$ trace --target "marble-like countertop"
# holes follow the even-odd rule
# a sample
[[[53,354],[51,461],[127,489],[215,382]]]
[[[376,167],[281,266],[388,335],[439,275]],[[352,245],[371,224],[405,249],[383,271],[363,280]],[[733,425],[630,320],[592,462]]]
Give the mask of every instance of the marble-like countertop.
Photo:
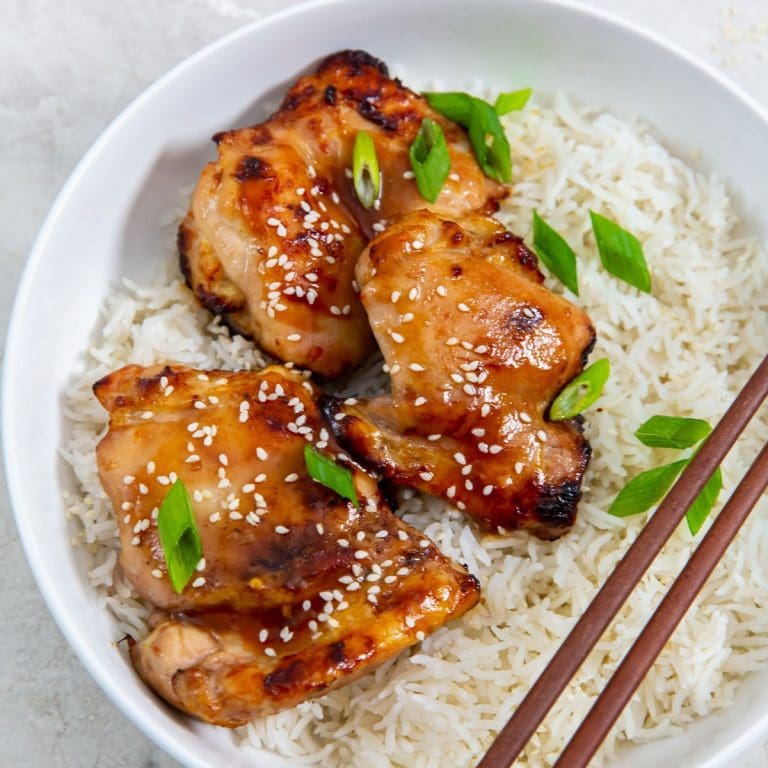
[[[24,262],[49,206],[81,155],[116,115],[152,81],[199,48],[247,22],[289,4],[278,0],[123,0],[119,3],[100,0],[0,0],[0,193],[0,340],[4,338],[13,297]],[[17,767],[172,768],[178,764],[153,745],[108,701],[71,652],[49,614],[27,567],[12,520],[4,480],[0,478],[0,579],[3,625],[0,635],[0,766]],[[592,0],[588,3],[645,25],[719,68],[768,107],[768,2],[764,0]],[[733,768],[768,768],[768,747],[759,745],[733,763]]]

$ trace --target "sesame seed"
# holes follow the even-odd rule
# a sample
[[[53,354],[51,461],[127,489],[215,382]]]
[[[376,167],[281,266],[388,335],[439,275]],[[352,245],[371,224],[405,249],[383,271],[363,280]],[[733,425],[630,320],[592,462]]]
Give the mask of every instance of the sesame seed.
[[[401,295],[401,291],[392,291],[390,298],[392,303],[397,303]]]
[[[419,240],[415,240],[413,241],[412,241],[411,245],[414,250],[421,250],[424,246],[424,242],[423,242]]]
[[[375,535],[375,539],[376,538],[380,539],[387,538],[389,534],[387,530],[381,529],[383,530],[379,530]]]
[[[265,647],[264,649],[264,653],[268,656],[272,657],[276,657],[276,652],[270,647]]]
[[[321,535],[324,533],[324,527],[322,523],[318,522],[317,524],[316,522],[316,529],[318,534]]]
[[[411,170],[407,170],[402,173],[403,178],[409,180],[414,178],[415,176],[414,172]]]
[[[162,578],[162,574],[163,575],[161,570],[156,568],[151,571],[152,576],[156,578]]]
[[[524,468],[524,466],[522,462],[519,461],[515,463],[514,469],[516,474],[521,474]]]
[[[214,523],[216,523],[220,521],[221,517],[220,513],[218,511],[213,513],[209,516],[209,522]]]
[[[548,438],[547,434],[544,430],[540,430],[536,432],[538,439],[543,442],[546,442]]]
[[[405,339],[402,334],[399,333],[394,331],[390,331],[391,338],[397,343],[400,344],[404,343]]]
[[[416,622],[414,618],[410,616],[405,616],[404,620],[407,627],[411,628],[415,627],[416,623]]]
[[[368,552],[365,550],[356,550],[354,554],[354,557],[359,560],[361,560],[369,556]]]
[[[193,463],[201,461],[199,455],[195,454],[191,454],[186,458],[185,463]]]
[[[268,458],[268,454],[264,447],[258,446],[255,451],[258,459],[263,461]]]
[[[281,535],[284,535],[289,533],[289,529],[283,525],[279,525],[274,528],[275,532]]]
[[[463,453],[459,452],[455,452],[457,453],[454,453],[453,457],[456,462],[461,465],[465,465],[466,463],[466,459]]]
[[[294,472],[289,474],[285,476],[284,481],[287,483],[292,483],[297,481],[298,479],[298,474]]]
[[[414,406],[419,407],[427,403],[427,399],[422,396],[418,396],[414,401]]]
[[[426,637],[425,633],[421,630],[420,630],[416,632],[416,636],[417,640],[421,642],[424,641],[425,637]]]
[[[344,548],[348,548],[349,544],[348,540],[342,538],[337,540],[337,544],[341,547]]]
[[[471,311],[469,306],[465,303],[462,302],[457,305],[458,309],[463,312],[469,312]]]
[[[286,336],[286,340],[289,341],[296,342],[301,340],[301,335],[297,333],[293,333]]]
[[[365,538],[365,532],[363,531],[358,531],[355,537],[357,541],[363,541]]]
[[[492,454],[497,454],[501,452],[502,450],[502,446],[497,444],[494,444],[489,446],[489,452]]]
[[[451,337],[444,343],[448,346],[453,346],[459,343],[459,340],[455,337]]]
[[[471,431],[472,434],[477,437],[482,437],[485,435],[485,431],[487,431],[483,428],[473,428]]]
[[[489,403],[483,403],[481,406],[481,416],[483,417],[487,417],[491,411],[491,407]]]
[[[270,217],[267,219],[267,223],[269,226],[276,227],[280,225],[280,221],[276,218],[274,217]]]
[[[192,587],[194,588],[198,588],[202,586],[206,583],[206,579],[204,577],[200,576],[195,579],[192,583]]]
[[[353,581],[346,587],[346,591],[350,592],[353,591],[357,591],[361,588],[359,583],[355,581]]]
[[[199,400],[194,402],[194,407],[201,410],[206,408],[207,407],[205,403]]]
[[[409,300],[414,301],[417,297],[418,299],[418,290],[416,287],[412,287],[409,291],[408,296]]]
[[[475,386],[471,383],[467,383],[463,385],[463,390],[468,396],[473,396],[477,394],[477,390]]]
[[[134,536],[131,541],[132,546],[138,546],[140,543],[140,537],[138,536]]]
[[[532,420],[529,414],[525,412],[520,412],[519,415],[519,419],[524,423],[530,424]]]
[[[434,476],[433,473],[429,472],[421,472],[420,471],[419,476],[423,481],[428,482],[432,480]]]
[[[420,364],[416,363],[412,363],[408,366],[410,370],[416,372],[422,372],[426,370],[425,367]]]
[[[428,440],[433,442],[438,440],[441,439],[442,435],[438,433],[436,433],[428,436]]]
[[[375,594],[368,594],[367,597],[368,602],[369,602],[373,604],[378,604],[378,600]]]
[[[407,532],[403,530],[398,530],[398,537],[401,541],[405,541],[409,539],[409,536]]]
[[[467,475],[471,474],[472,468],[472,464],[467,464],[469,465],[464,466],[461,471],[462,475],[467,476]]]
[[[522,309],[522,312],[526,317],[531,318],[535,318],[536,316],[536,312],[531,308],[527,306]]]

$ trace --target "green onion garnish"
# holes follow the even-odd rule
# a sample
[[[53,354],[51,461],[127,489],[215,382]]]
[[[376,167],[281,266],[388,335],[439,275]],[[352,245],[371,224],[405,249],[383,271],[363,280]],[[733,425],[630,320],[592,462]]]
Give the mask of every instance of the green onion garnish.
[[[663,498],[675,480],[696,454],[698,448],[691,456],[644,472],[632,479],[618,495],[608,510],[610,514],[622,517],[644,512]],[[700,419],[675,417],[659,415],[650,418],[636,430],[635,435],[643,444],[653,447],[674,448],[691,448],[701,443],[711,432],[711,428],[707,422]],[[685,515],[690,531],[694,535],[698,532],[715,504],[722,488],[722,475],[719,466],[709,479]]]
[[[601,260],[606,270],[617,277],[642,291],[647,293],[651,293],[651,276],[643,252],[642,246],[637,238],[614,222],[595,212],[590,210],[591,221]]]
[[[687,464],[686,459],[642,472],[631,480],[620,492],[613,502],[608,510],[609,514],[620,517],[631,516],[645,511],[662,499],[677,477]]]
[[[189,495],[183,482],[178,478],[169,490],[160,506],[157,519],[158,531],[172,586],[177,593],[181,593],[191,577],[202,557],[202,544],[195,520]]]
[[[318,451],[310,445],[306,445],[304,451],[305,461],[307,469],[311,478],[316,481],[334,491],[341,496],[353,502],[356,507],[360,507],[351,470],[342,466]]]
[[[579,296],[576,256],[564,238],[550,226],[534,210],[533,222],[534,249],[541,260],[552,273],[575,295]]]
[[[365,131],[358,131],[356,135],[353,153],[353,181],[356,195],[363,208],[370,209],[379,197],[381,189],[381,176],[374,143],[369,133]]]
[[[434,203],[440,192],[450,171],[451,164],[450,157],[444,135],[440,125],[428,118],[424,118],[417,134],[410,148],[410,155],[411,165],[420,194],[429,202]]]
[[[683,449],[691,447],[709,435],[711,428],[707,422],[700,419],[675,417],[662,415],[658,415],[650,418],[635,431],[635,437],[646,446]]]
[[[465,127],[469,125],[471,119],[473,102],[475,97],[462,92],[429,92],[424,95],[431,106],[438,112],[449,119],[454,121]]]
[[[474,154],[484,173],[491,178],[506,183],[511,182],[511,150],[497,113],[493,106],[478,98],[462,92],[449,92],[447,93],[426,93],[425,96],[432,107],[449,119],[453,120],[466,128]]]
[[[513,111],[518,111],[523,109],[527,103],[532,93],[531,87],[519,90],[500,94],[497,98],[495,104],[495,109],[498,115],[503,115]]]
[[[588,408],[599,398],[610,375],[610,361],[606,358],[602,358],[593,363],[577,376],[560,392],[551,405],[549,417],[551,421],[563,421],[574,417]]]

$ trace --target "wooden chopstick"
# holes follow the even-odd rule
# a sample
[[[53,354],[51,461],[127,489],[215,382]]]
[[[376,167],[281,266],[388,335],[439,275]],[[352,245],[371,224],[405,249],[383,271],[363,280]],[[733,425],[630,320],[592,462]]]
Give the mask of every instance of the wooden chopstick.
[[[624,556],[508,722],[479,763],[477,768],[508,768],[516,759],[547,713],[581,665],[684,516],[688,508],[768,395],[768,356],[766,356],[745,386]]]
[[[743,479],[647,624],[555,764],[556,768],[584,768],[598,748],[670,637],[768,485],[768,444],[767,442]]]

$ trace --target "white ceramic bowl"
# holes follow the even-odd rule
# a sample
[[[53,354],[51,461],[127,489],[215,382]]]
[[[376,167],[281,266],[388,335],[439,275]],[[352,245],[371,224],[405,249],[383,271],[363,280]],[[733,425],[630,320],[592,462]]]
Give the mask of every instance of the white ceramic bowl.
[[[56,454],[62,438],[61,396],[68,380],[96,325],[98,306],[121,275],[141,277],[164,246],[157,213],[174,205],[180,188],[193,182],[212,149],[208,139],[216,130],[242,125],[260,116],[259,104],[274,97],[313,61],[339,48],[362,48],[409,71],[408,83],[416,86],[435,78],[459,88],[479,78],[500,89],[528,84],[545,93],[563,90],[586,102],[604,104],[619,115],[642,116],[654,124],[670,146],[688,158],[700,150],[698,165],[726,177],[751,231],[768,241],[768,119],[755,104],[712,71],[650,35],[597,12],[556,0],[342,0],[307,4],[256,23],[215,44],[183,63],[137,99],[110,127],[79,164],[50,213],[25,270],[15,304],[4,365],[3,432],[9,487],[21,537],[42,593],[69,642],[102,688],[137,726],[185,765],[276,768],[289,764],[272,754],[239,751],[230,732],[197,723],[170,710],[141,684],[124,656],[112,644],[115,632],[107,612],[96,606],[80,555],[72,547],[60,500],[60,487],[68,476]],[[699,721],[681,736],[625,751],[621,766],[722,766],[768,728],[768,677],[747,680],[730,710]]]

